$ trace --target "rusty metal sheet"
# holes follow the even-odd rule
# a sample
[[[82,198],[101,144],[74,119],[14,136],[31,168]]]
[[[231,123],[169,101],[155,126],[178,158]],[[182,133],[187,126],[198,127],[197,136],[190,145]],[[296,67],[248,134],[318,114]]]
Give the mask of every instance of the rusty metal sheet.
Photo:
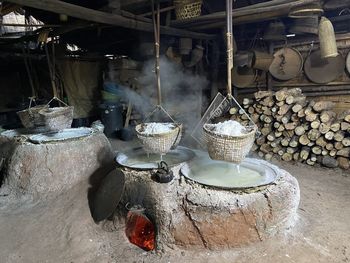
[[[322,58],[320,50],[312,52],[307,58],[304,65],[304,70],[306,75],[311,81],[315,83],[322,84],[328,83],[334,80],[340,76],[344,72],[345,64],[345,60],[340,54],[336,57],[328,58]]]
[[[297,50],[293,48],[286,47],[279,50],[274,53],[274,59],[269,69],[269,71],[273,77],[279,80],[289,80],[296,77],[301,72],[303,63],[303,59],[301,55]]]

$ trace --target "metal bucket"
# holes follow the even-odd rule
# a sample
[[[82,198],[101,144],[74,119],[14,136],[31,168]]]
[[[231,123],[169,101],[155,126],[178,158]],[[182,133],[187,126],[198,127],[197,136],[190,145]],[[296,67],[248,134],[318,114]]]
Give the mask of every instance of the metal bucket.
[[[327,58],[334,57],[338,56],[337,44],[336,41],[334,29],[332,24],[331,21],[324,17],[322,17],[319,24],[319,35],[320,45],[321,55],[323,58]]]
[[[320,84],[324,84],[333,81],[341,75],[344,71],[345,66],[345,62],[344,58],[340,55],[336,57],[328,58],[322,58],[320,50],[318,50],[311,53],[307,58],[304,65],[304,70],[306,75],[312,82]]]
[[[277,21],[275,22],[271,22],[266,29],[264,33],[263,39],[267,41],[277,41],[286,40],[286,34],[285,26],[281,21]]]
[[[115,103],[104,103],[99,106],[101,110],[101,120],[105,127],[104,132],[107,137],[113,137],[115,136],[117,131],[123,128],[123,117],[122,113],[123,109],[122,105],[117,102]]]
[[[293,23],[289,30],[290,33],[297,34],[313,34],[318,35],[319,20],[318,16],[312,16],[304,18],[299,18],[293,19]]]
[[[273,55],[263,51],[253,50],[253,60],[252,67],[256,69],[259,69],[264,71],[268,71],[270,66],[273,61],[274,58]]]
[[[291,48],[286,47],[279,50],[274,53],[274,59],[269,69],[269,71],[274,78],[281,80],[289,80],[295,77],[301,72],[303,63],[303,59],[301,55],[297,49]]]
[[[255,81],[257,77],[257,71],[254,69],[246,66],[244,67],[234,67],[232,70],[232,81],[233,85],[239,88],[244,88],[252,85]]]

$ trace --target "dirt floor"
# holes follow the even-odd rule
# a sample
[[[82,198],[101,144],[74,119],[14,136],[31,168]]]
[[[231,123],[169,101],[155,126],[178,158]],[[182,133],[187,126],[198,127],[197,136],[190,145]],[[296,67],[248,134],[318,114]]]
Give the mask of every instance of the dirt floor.
[[[37,202],[8,203],[5,197],[0,197],[0,262],[4,263],[11,262],[72,262],[76,263],[85,262],[166,262],[221,262],[247,262],[251,263],[278,262],[295,262],[299,263],[314,262],[350,262],[350,172],[338,170],[319,168],[312,168],[306,165],[277,162],[278,166],[288,171],[298,179],[301,191],[301,200],[298,219],[295,227],[287,233],[251,246],[227,251],[188,251],[168,249],[157,253],[153,252],[146,252],[130,244],[125,236],[123,223],[114,223],[107,221],[96,225],[91,216],[88,203],[87,192],[90,183],[84,182],[75,186],[63,194]],[[125,150],[125,144],[118,144],[120,150]]]

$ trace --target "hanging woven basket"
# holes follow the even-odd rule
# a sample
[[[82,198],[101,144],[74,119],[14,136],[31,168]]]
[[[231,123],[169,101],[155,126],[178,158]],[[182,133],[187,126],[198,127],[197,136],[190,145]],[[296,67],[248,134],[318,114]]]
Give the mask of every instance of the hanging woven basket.
[[[73,106],[67,106],[65,107],[60,107],[46,108],[39,111],[39,116],[40,114],[44,123],[44,124],[48,131],[59,131],[68,128],[70,128],[73,120],[73,116],[74,108]]]
[[[44,126],[44,121],[39,113],[39,111],[49,107],[46,105],[36,105],[38,106],[30,107],[27,109],[17,112],[17,116],[18,115],[23,126],[28,129],[29,128],[35,128],[40,126]]]
[[[215,127],[215,124],[205,124],[203,127],[205,139],[207,143],[208,151],[210,158],[214,160],[218,160],[230,162],[235,163],[241,163],[249,152],[254,143],[255,137],[257,130],[257,126],[249,126],[245,127],[247,132],[240,136],[234,136],[219,134],[213,131]]]
[[[177,20],[182,20],[200,16],[201,14],[201,12],[202,0],[174,0],[175,10],[175,12]]]
[[[135,128],[137,136],[140,140],[146,152],[150,153],[161,154],[165,154],[178,145],[181,139],[182,133],[182,124],[174,123],[161,123],[163,124],[172,126],[170,131],[162,133],[156,133],[150,134],[144,132],[146,127],[149,123],[143,123],[136,126]]]

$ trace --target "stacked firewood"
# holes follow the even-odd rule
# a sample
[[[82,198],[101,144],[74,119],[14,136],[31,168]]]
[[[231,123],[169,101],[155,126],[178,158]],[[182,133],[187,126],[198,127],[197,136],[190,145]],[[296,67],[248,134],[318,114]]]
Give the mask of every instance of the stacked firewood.
[[[350,163],[350,110],[337,115],[333,110],[335,103],[328,101],[308,101],[299,88],[292,89],[283,89],[276,92],[268,91],[260,91],[254,94],[255,99],[244,99],[243,104],[244,111],[238,108],[231,108],[230,113],[230,118],[248,124],[248,118],[244,113],[245,110],[253,121],[258,124],[261,135],[256,140],[253,149],[257,152],[260,157],[270,160],[273,158],[279,158],[285,161],[300,161],[312,166],[318,163],[331,168],[339,167],[345,169],[349,169]]]

